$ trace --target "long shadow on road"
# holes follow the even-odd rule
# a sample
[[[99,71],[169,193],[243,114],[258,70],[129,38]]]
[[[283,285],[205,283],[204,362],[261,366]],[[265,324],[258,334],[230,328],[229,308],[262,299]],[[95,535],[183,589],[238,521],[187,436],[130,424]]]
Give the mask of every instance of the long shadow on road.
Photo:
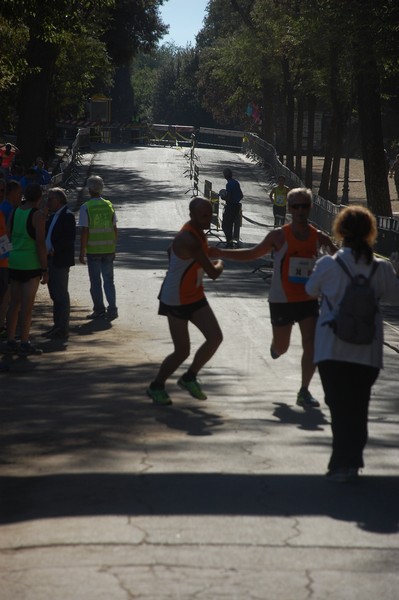
[[[332,484],[318,476],[306,475],[252,475],[211,473],[158,473],[150,474],[86,473],[28,477],[1,477],[0,484],[2,490],[1,511],[1,520],[3,524],[37,519],[69,517],[73,516],[138,515],[240,515],[281,517],[324,516],[339,520],[356,523],[359,528],[378,534],[393,534],[398,532],[398,514],[397,499],[399,491],[399,477],[381,477],[367,478],[355,485],[342,486],[332,489]]]
[[[34,374],[30,370],[18,377],[2,377],[0,452],[3,474],[0,478],[0,520],[2,524],[55,517],[117,515],[241,515],[289,517],[316,515],[356,523],[359,528],[376,533],[397,533],[399,521],[398,497],[399,477],[361,477],[357,485],[335,486],[323,476],[298,474],[267,474],[267,460],[264,474],[214,472],[211,468],[220,449],[219,430],[236,431],[238,426],[242,432],[239,441],[233,437],[223,441],[223,453],[233,456],[238,444],[251,437],[251,423],[245,424],[245,418],[226,420],[214,407],[188,399],[169,407],[154,407],[145,395],[145,387],[153,370],[153,364],[141,363],[134,367],[118,362],[104,341],[104,359],[72,353],[52,361],[50,365],[40,363]],[[162,455],[162,464],[177,464],[180,452],[184,452],[187,465],[191,455],[202,472],[151,473],[148,468]],[[270,428],[293,425],[282,406],[276,408],[280,421],[257,422],[257,427]],[[130,473],[115,473],[108,465],[118,466],[115,453],[129,454]],[[217,398],[219,383],[209,378],[209,388]],[[63,474],[37,475],[42,464],[45,471],[63,471]],[[308,430],[308,444],[313,433]]]

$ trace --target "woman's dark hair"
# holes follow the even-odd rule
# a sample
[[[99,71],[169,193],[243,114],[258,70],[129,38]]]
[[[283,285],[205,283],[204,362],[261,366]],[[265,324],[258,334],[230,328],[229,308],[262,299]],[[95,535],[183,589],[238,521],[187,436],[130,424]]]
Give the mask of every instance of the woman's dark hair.
[[[355,205],[347,207],[340,212],[336,218],[333,225],[333,235],[339,240],[343,240],[344,245],[351,248],[356,262],[363,256],[368,264],[373,260],[373,247],[377,238],[378,231],[375,217],[370,210],[362,206]]]
[[[24,195],[25,201],[30,202],[36,202],[41,199],[42,195],[42,190],[40,185],[36,183],[31,183],[33,184],[28,184],[24,192]]]

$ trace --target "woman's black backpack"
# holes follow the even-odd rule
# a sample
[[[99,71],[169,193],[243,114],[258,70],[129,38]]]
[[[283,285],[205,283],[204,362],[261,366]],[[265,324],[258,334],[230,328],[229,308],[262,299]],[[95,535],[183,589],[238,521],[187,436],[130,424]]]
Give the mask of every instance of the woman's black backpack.
[[[338,338],[346,342],[360,345],[371,344],[375,335],[375,317],[379,310],[378,301],[376,297],[375,290],[371,287],[370,282],[379,264],[375,259],[373,262],[371,272],[368,278],[363,275],[352,275],[343,260],[337,256],[336,261],[345,272],[350,279],[350,281],[345,291],[333,320],[328,323]],[[334,309],[326,296],[326,300],[330,310]]]

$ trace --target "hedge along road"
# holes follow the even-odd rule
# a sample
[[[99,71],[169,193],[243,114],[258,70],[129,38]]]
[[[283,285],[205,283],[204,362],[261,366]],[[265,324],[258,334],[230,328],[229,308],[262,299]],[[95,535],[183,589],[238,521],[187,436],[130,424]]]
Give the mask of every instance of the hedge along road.
[[[87,268],[78,264],[71,271],[72,333],[66,346],[44,342],[45,355],[27,360],[1,381],[3,425],[0,435],[1,453],[2,523],[0,541],[0,582],[3,600],[146,598],[266,599],[319,598],[396,598],[399,579],[398,548],[397,355],[390,347],[386,351],[386,368],[374,390],[365,473],[359,486],[334,488],[324,477],[330,442],[328,412],[324,409],[305,412],[294,405],[300,377],[300,338],[295,328],[289,353],[276,362],[268,358],[271,333],[267,303],[268,282],[252,272],[255,264],[228,264],[220,280],[206,282],[207,295],[224,331],[224,343],[202,373],[203,386],[209,395],[206,403],[190,399],[171,378],[169,390],[175,405],[165,408],[152,406],[144,391],[164,356],[172,350],[165,318],[157,316],[157,295],[167,264],[166,248],[188,215],[190,181],[183,176],[188,164],[180,148],[103,147],[94,157],[91,172],[102,176],[107,184],[103,195],[113,201],[118,214],[120,238],[115,270],[120,318],[111,324],[86,322],[84,316],[91,311]],[[244,213],[255,222],[272,224],[272,213],[261,171],[239,154],[198,149],[201,188],[206,177],[217,191],[224,186],[223,167],[230,166],[244,188]],[[33,331],[36,336],[48,326],[50,306],[44,289],[40,291]],[[268,229],[244,222],[241,234],[244,245],[258,242]],[[323,399],[318,375],[310,386],[315,396]],[[201,341],[193,329],[193,350]]]

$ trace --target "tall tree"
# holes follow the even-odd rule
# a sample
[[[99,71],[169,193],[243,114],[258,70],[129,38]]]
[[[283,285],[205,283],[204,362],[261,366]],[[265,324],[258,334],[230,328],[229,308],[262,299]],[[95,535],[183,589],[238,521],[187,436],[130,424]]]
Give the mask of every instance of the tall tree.
[[[0,14],[0,134],[2,134],[4,125],[14,122],[16,116],[14,100],[18,84],[22,75],[27,70],[27,62],[25,58],[24,51],[27,42],[28,32],[27,28],[23,26],[15,27]]]
[[[383,136],[381,121],[381,82],[388,64],[398,69],[397,60],[399,8],[395,0],[386,0],[376,3],[371,0],[318,0],[313,3],[313,8],[323,15],[324,22],[328,30],[334,60],[340,59],[346,74],[340,73],[339,82],[348,81],[354,87],[361,137],[362,154],[364,166],[367,200],[370,209],[377,214],[389,216],[392,214],[385,166]],[[342,108],[341,97],[338,101]],[[340,133],[342,141],[342,126]],[[339,110],[335,116],[339,116]]]
[[[56,64],[65,31],[89,35],[90,26],[95,23],[100,11],[112,1],[110,0],[78,0],[58,0],[56,4],[50,0],[2,0],[1,13],[14,27],[24,26],[29,32],[25,55],[27,66],[27,72],[21,79],[17,104],[18,117],[17,134],[17,145],[22,151],[22,156],[26,165],[30,165],[37,155],[46,155],[48,150],[50,126],[49,117],[54,114],[50,107],[51,97],[50,93],[56,70]]]
[[[66,38],[64,34],[74,34],[99,40],[110,29],[106,42],[115,64],[127,64],[132,55],[133,49],[140,47],[152,47],[166,29],[160,20],[157,10],[164,0],[74,0],[2,0],[0,7],[0,15],[10,23],[12,27],[25,27],[28,32],[28,40],[24,56],[27,63],[27,70],[20,80],[18,99],[18,113],[17,144],[22,151],[25,163],[29,165],[38,154],[45,154],[49,136],[53,130],[54,111],[51,106],[52,100],[51,94],[57,71],[57,61]],[[120,27],[120,36],[116,35],[115,27]]]
[[[108,9],[107,26],[103,37],[109,53],[115,66],[115,84],[111,90],[112,104],[112,114],[114,119],[120,121],[130,120],[134,111],[134,99],[131,78],[132,73],[131,66],[134,56],[139,52],[147,52],[153,50],[156,44],[167,31],[167,27],[161,20],[158,10],[164,0],[133,0],[114,0],[113,6]]]

